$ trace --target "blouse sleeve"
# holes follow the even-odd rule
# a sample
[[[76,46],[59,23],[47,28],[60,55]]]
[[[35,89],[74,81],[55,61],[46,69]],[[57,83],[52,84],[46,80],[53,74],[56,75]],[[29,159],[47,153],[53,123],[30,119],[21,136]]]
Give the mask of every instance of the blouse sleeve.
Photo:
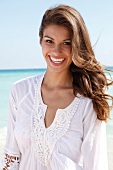
[[[15,134],[14,132],[16,120],[16,116],[17,110],[16,100],[13,94],[13,89],[10,94],[9,100],[8,119],[8,126],[7,133],[6,146],[5,146],[3,158],[2,163],[2,170],[18,170],[19,168],[20,157],[20,153],[17,142],[15,138]]]
[[[106,125],[104,121],[101,121],[97,119],[97,116],[93,108],[93,105],[91,101],[90,101],[86,107],[85,111],[83,112],[88,116],[84,116],[83,123],[83,130],[84,134],[82,148],[81,148],[83,156],[83,170],[108,170],[107,152],[106,137]]]

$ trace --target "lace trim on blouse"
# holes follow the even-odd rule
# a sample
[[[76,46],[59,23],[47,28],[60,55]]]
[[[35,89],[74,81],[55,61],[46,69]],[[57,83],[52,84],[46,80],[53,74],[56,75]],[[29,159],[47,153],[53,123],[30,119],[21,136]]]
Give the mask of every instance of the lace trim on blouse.
[[[36,157],[40,162],[43,165],[47,166],[47,164],[48,164],[54,149],[56,143],[67,131],[70,125],[70,122],[77,109],[81,99],[81,95],[80,94],[78,98],[76,98],[76,105],[73,104],[70,108],[70,110],[66,110],[64,109],[57,111],[57,113],[54,119],[52,124],[47,128],[45,128],[44,119],[44,109],[39,95],[37,92],[38,84],[40,83],[37,83],[35,92],[34,111],[33,118],[32,129],[31,138],[34,151]],[[36,108],[37,104],[36,102],[38,102],[38,108]]]
[[[11,170],[9,169],[14,170],[18,170],[19,168],[20,158],[19,157],[11,156],[7,154],[4,154],[4,158],[3,156],[4,160],[3,158],[3,163],[2,167],[3,165],[2,170]]]

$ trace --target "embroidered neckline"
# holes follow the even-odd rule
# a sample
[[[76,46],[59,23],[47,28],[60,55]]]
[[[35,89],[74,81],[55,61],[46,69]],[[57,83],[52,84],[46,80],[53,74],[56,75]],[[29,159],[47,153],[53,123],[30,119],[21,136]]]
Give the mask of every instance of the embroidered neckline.
[[[75,113],[79,105],[81,99],[81,95],[79,94],[77,94],[77,96],[72,102],[69,106],[64,109],[58,109],[56,113],[55,117],[51,125],[47,128],[45,127],[44,118],[44,106],[41,98],[40,89],[41,83],[43,80],[44,75],[40,78],[38,78],[35,89],[34,106],[34,110],[32,124],[32,131],[31,136],[32,144],[35,154],[36,158],[40,161],[40,163],[46,166],[48,164],[54,149],[56,143],[67,131],[70,125],[71,120]]]

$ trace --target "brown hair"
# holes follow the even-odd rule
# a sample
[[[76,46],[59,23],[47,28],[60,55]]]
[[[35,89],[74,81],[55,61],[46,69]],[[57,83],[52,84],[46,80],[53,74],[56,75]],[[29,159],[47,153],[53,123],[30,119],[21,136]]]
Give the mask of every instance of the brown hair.
[[[93,105],[94,108],[97,114],[98,119],[106,121],[109,116],[110,112],[110,107],[108,103],[108,99],[112,101],[112,108],[113,104],[113,96],[111,96],[107,94],[105,94],[105,90],[108,86],[112,84],[113,82],[109,83],[104,72],[104,69],[99,63],[96,59],[92,48],[88,32],[83,19],[78,11],[72,7],[65,5],[59,5],[46,11],[43,17],[39,32],[40,40],[43,38],[43,32],[45,28],[46,27],[51,24],[61,25],[65,26],[70,30],[72,38],[72,61],[73,61],[70,67],[70,70],[72,74],[73,78],[73,88],[86,97],[92,99]]]

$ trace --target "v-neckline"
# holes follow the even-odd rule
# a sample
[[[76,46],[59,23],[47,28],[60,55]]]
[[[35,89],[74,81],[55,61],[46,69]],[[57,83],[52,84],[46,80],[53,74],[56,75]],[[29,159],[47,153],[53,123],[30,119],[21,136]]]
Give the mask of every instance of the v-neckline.
[[[81,96],[78,92],[75,97],[69,105],[63,109],[58,108],[56,111],[55,116],[51,124],[47,127],[46,127],[45,123],[44,119],[45,121],[45,117],[46,111],[48,106],[43,102],[41,91],[41,88],[44,77],[44,74],[43,74],[38,84],[38,88],[36,89],[37,91],[36,95],[37,93],[38,97],[38,98],[40,102],[40,103],[44,109],[43,118],[44,129],[47,130],[51,129],[52,125],[53,126],[56,119],[58,115],[58,113],[64,112],[70,109],[78,98]]]
[[[47,165],[48,164],[54,149],[57,142],[60,139],[64,136],[70,127],[71,123],[72,120],[73,122],[73,117],[76,113],[80,103],[82,96],[78,93],[77,92],[77,96],[67,108],[59,110],[61,111],[60,113],[57,109],[57,114],[56,114],[54,119],[50,126],[46,128],[44,123],[43,112],[43,108],[47,106],[43,103],[43,99],[41,102],[41,98],[40,89],[41,85],[44,75],[42,77],[40,76],[37,77],[37,81],[35,90],[34,105],[32,124],[32,128],[31,139],[34,152],[36,157],[43,165]]]

